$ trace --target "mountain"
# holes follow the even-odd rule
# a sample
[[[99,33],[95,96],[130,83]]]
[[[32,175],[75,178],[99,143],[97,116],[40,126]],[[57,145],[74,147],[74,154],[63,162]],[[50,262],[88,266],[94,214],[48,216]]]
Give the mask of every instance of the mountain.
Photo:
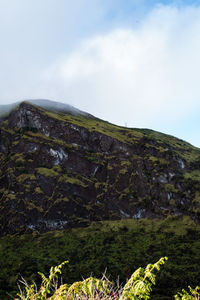
[[[49,100],[45,99],[31,99],[26,102],[29,102],[30,104],[34,104],[49,111],[55,112],[59,112],[66,113],[74,115],[81,115],[93,117],[90,115],[70,105],[62,103]],[[19,106],[21,102],[14,102],[16,103],[5,105],[0,105],[0,118],[2,118],[8,116],[11,111],[15,109]]]
[[[110,220],[118,220],[124,218],[138,219],[143,218],[164,218],[170,216],[189,215],[196,223],[200,223],[200,149],[174,137],[150,130],[144,129],[135,129],[120,127],[101,120],[89,114],[65,104],[58,104],[48,100],[33,100],[19,103],[1,108],[0,119],[0,234],[28,233],[34,231],[44,232],[54,230],[88,225],[91,221]]]

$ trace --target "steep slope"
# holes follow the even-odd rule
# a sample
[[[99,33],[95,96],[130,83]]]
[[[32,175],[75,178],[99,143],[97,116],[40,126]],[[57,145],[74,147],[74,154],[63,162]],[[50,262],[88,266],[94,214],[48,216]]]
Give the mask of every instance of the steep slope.
[[[200,150],[183,141],[170,136],[149,130],[123,128],[108,123],[83,113],[73,114],[69,111],[46,109],[27,102],[23,102],[1,120],[0,131],[0,235],[11,233],[22,233],[37,230],[41,232],[56,229],[86,225],[93,220],[132,218],[138,219],[143,217],[152,218],[163,218],[169,215],[190,215],[195,221],[199,223],[200,201]]]

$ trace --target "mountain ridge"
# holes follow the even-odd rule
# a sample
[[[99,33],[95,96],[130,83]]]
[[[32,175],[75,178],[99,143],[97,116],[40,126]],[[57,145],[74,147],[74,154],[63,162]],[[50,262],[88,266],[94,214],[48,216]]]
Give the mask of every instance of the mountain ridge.
[[[94,220],[130,218],[138,219],[143,217],[152,218],[164,218],[169,215],[190,215],[198,224],[200,209],[200,149],[174,137],[150,130],[125,128],[114,125],[83,112],[74,114],[58,109],[53,111],[29,102],[22,102],[6,116],[3,119],[0,125],[0,190],[1,234],[30,232],[37,230],[41,232],[77,226],[85,226]]]
[[[49,110],[49,111],[58,112],[68,113],[74,115],[87,115],[91,117],[93,117],[93,116],[74,107],[74,106],[64,103],[51,100],[47,99],[26,99],[28,100],[24,100],[18,101],[14,103],[6,105],[0,105],[0,118],[8,116],[10,112],[18,107],[22,103],[29,103],[37,106],[41,108]]]

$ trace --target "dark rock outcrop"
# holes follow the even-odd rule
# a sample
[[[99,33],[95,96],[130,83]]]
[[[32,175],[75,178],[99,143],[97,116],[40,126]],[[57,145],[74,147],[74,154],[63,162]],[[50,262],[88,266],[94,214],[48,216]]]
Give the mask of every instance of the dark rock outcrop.
[[[55,113],[24,101],[6,117],[1,121],[0,130],[0,235],[11,233],[21,233],[36,230],[40,232],[76,226],[84,226],[94,220],[129,218],[163,218],[170,215],[188,214],[198,223],[200,218],[200,150],[183,141],[170,136],[149,130],[122,128],[103,121],[86,114]]]

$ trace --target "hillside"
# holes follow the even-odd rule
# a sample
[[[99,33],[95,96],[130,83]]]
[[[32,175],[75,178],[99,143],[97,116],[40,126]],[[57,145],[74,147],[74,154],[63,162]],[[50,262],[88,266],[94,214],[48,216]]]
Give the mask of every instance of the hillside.
[[[58,108],[53,109],[49,106],[37,106],[36,103],[22,102],[1,117],[0,130],[0,234],[28,233],[36,230],[40,232],[88,225],[91,221],[114,220],[125,218],[139,219],[144,218],[164,218],[168,216],[188,215],[198,224],[200,220],[200,150],[185,142],[174,137],[150,130],[119,127],[77,110]]]
[[[195,224],[189,217],[180,217],[169,217],[163,220],[159,220],[155,219],[151,220],[143,219],[138,220],[130,219],[125,219],[118,221],[106,221],[96,222],[85,228],[76,228],[49,232],[41,234],[34,232],[32,234],[16,235],[8,235],[0,238],[0,263],[1,267],[0,280],[0,299],[4,300],[7,299],[14,298],[18,289],[17,282],[23,276],[30,284],[33,280],[39,285],[40,281],[37,272],[39,271],[47,275],[51,266],[60,264],[64,260],[69,260],[69,264],[64,268],[62,274],[63,282],[71,284],[75,281],[79,281],[92,275],[100,279],[105,270],[107,270],[106,274],[114,283],[119,276],[119,283],[124,283],[137,268],[146,266],[151,261],[157,261],[160,257],[165,255],[169,258],[161,273],[158,275],[151,299],[156,300],[171,300],[175,298],[172,296],[183,288],[187,289],[188,284],[192,287],[199,285],[200,271],[199,267],[200,255],[200,226]]]
[[[0,299],[9,299],[7,292],[15,296],[17,288],[17,281],[22,274],[27,280],[38,280],[37,273],[38,269],[48,275],[49,267],[69,258],[70,263],[63,275],[65,282],[72,282],[88,276],[92,273],[99,278],[106,269],[114,281],[119,274],[121,282],[126,280],[135,269],[163,256],[168,256],[169,260],[158,280],[158,284],[153,294],[153,299],[172,299],[173,294],[180,288],[187,288],[188,284],[197,285],[200,274],[199,270],[200,202],[200,149],[174,137],[150,130],[119,127],[104,121],[70,106],[45,100],[39,100],[0,107],[0,263],[1,267],[0,282]]]

